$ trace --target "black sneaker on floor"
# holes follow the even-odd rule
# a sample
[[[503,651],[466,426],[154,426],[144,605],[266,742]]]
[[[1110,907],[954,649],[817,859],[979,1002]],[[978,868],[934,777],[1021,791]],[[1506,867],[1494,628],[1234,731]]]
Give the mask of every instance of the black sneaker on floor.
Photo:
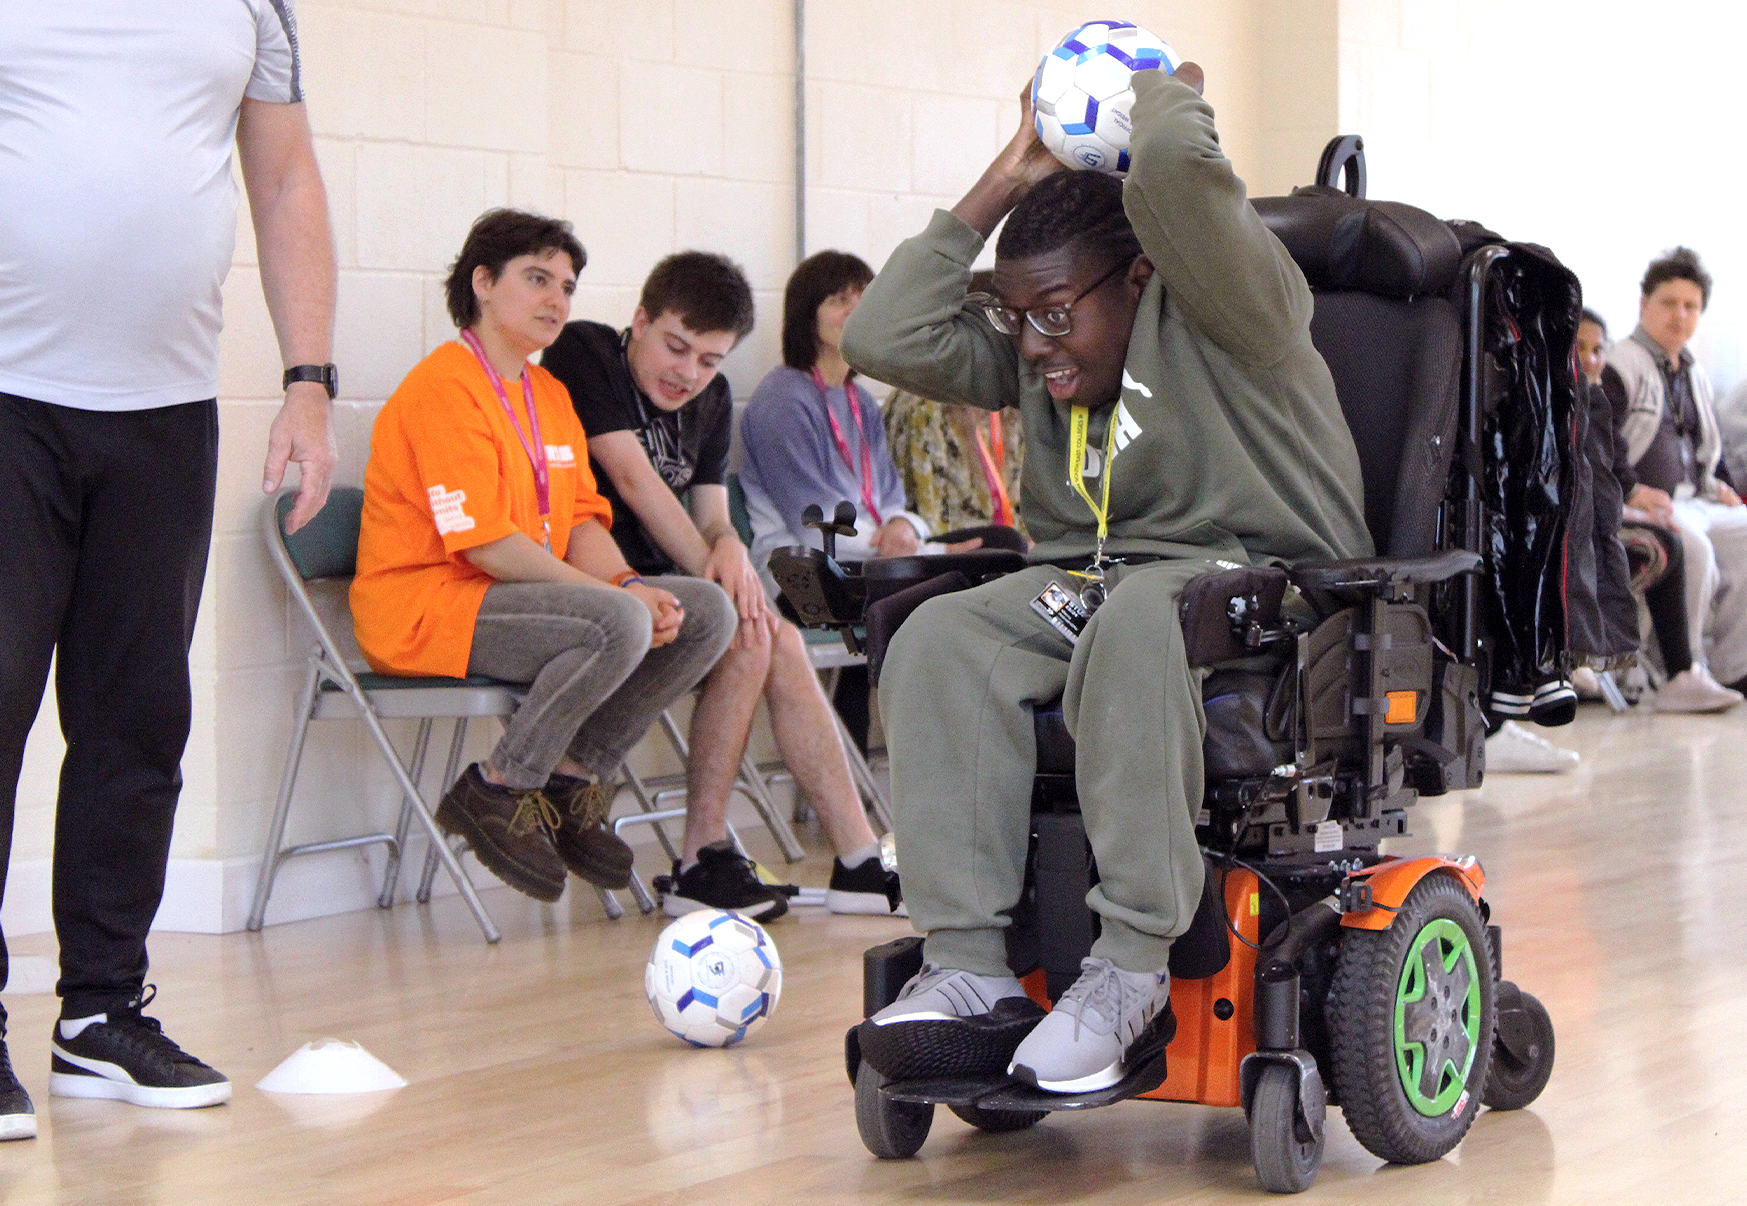
[[[834,861],[825,899],[826,906],[831,913],[908,917],[908,913],[902,902],[897,872],[887,871],[878,857],[870,857],[854,868],[846,867],[839,858]]]
[[[147,1107],[185,1109],[216,1105],[230,1100],[232,1086],[226,1077],[186,1052],[163,1034],[159,1020],[143,1016],[141,1011],[155,997],[155,987],[149,985],[143,994],[128,1005],[84,1022],[73,1035],[65,1032],[65,1020],[56,1023],[52,1042],[50,1093],[54,1096],[113,1099]]]
[[[670,917],[678,917],[703,909],[719,909],[734,912],[753,920],[772,920],[785,914],[789,905],[784,894],[760,881],[751,861],[738,851],[729,840],[725,839],[700,848],[697,864],[682,874],[676,861],[672,877],[659,877],[656,886],[662,894],[663,912]]]
[[[4,1040],[0,1040],[0,1141],[34,1138],[37,1133],[36,1120],[32,1103],[25,1089],[14,1074]]]

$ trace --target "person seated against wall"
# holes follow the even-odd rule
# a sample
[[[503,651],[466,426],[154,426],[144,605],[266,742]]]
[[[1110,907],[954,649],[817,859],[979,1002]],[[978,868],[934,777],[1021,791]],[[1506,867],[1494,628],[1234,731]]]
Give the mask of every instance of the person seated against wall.
[[[1712,279],[1693,250],[1681,247],[1650,263],[1641,283],[1640,322],[1629,337],[1612,344],[1605,357],[1617,376],[1612,397],[1631,480],[1624,502],[1677,533],[1683,545],[1690,664],[1684,680],[1665,685],[1675,689],[1664,710],[1711,710],[1732,705],[1717,689],[1747,690],[1747,508],[1733,487],[1719,475],[1722,446],[1710,379],[1688,347],[1710,298]]]
[[[374,669],[385,674],[489,677],[529,686],[489,759],[469,766],[442,799],[435,818],[444,831],[465,836],[481,863],[511,886],[543,902],[559,899],[568,870],[599,886],[626,886],[632,862],[630,849],[603,825],[608,802],[600,786],[666,706],[701,680],[734,638],[739,619],[726,593],[713,582],[679,575],[646,580],[627,564],[609,530],[613,516],[589,469],[587,440],[563,385],[527,358],[552,343],[564,326],[585,253],[566,222],[502,208],[476,220],[445,282],[447,306],[461,339],[441,345],[413,369],[381,409],[372,433],[352,605],[359,644]]]
[[[1632,568],[1631,589],[1641,595],[1667,680],[1650,698],[1657,711],[1702,712],[1723,710],[1742,702],[1742,695],[1695,671],[1686,599],[1684,549],[1673,514],[1672,501],[1665,493],[1637,483],[1618,421],[1623,415],[1624,385],[1614,368],[1606,363],[1607,328],[1600,315],[1586,308],[1582,313],[1576,340],[1577,360],[1592,399],[1599,393],[1608,410],[1614,473],[1623,497],[1636,501],[1622,506],[1620,532]],[[1637,610],[1634,605],[1629,623],[1638,628]],[[1622,399],[1618,414],[1613,400]]]
[[[923,603],[893,638],[881,672],[881,712],[890,748],[898,846],[913,923],[926,934],[923,971],[863,1027],[862,1055],[883,1072],[873,1047],[922,1064],[937,1050],[964,1076],[1007,1071],[1048,1091],[1090,1091],[1119,1081],[1129,1051],[1168,1006],[1167,952],[1194,915],[1204,876],[1193,824],[1203,798],[1201,675],[1189,668],[1176,603],[1187,582],[1224,564],[1369,556],[1358,456],[1328,369],[1310,338],[1311,291],[1284,247],[1262,225],[1221,147],[1194,63],[1175,72],[1137,71],[1128,180],[1062,167],[1037,140],[1027,102],[1013,138],[961,201],[896,249],[844,330],[843,353],[858,370],[935,400],[1023,411],[1026,439],[1022,510],[1035,544],[1026,570]],[[1087,898],[1102,927],[1079,979],[1043,1019],[1007,966],[1005,931],[1023,889],[1035,753],[1033,708],[1059,695],[1076,748],[1076,787],[1100,879]],[[1096,610],[1072,642],[1031,607],[1052,584],[1084,594]],[[996,250],[994,300],[969,298],[970,265],[1005,216]]]
[[[950,544],[929,541],[931,526],[907,506],[902,482],[886,445],[884,427],[870,393],[856,381],[840,350],[841,331],[874,273],[865,262],[852,254],[827,250],[807,258],[792,273],[784,290],[783,365],[770,371],[755,389],[741,418],[741,479],[753,532],[752,559],[773,599],[778,592],[767,565],[774,548],[798,545],[823,546],[820,532],[803,526],[801,516],[807,505],[817,504],[828,517],[841,500],[857,505],[856,534],[837,538],[837,556],[844,561],[981,548],[983,536],[974,534]],[[865,754],[869,725],[866,667],[852,666],[840,672],[833,700],[854,740]]]
[[[883,412],[888,446],[897,465],[909,507],[939,532],[990,525],[1009,526],[1024,535],[1017,509],[1024,447],[1023,425],[1018,410],[1009,407],[994,415],[980,408],[938,403],[898,388],[884,401]],[[973,274],[971,289],[976,292],[987,292],[992,274],[986,270]],[[1017,551],[1028,549],[1028,539]]]
[[[672,917],[703,908],[731,909],[765,921],[786,912],[787,895],[760,881],[751,862],[726,838],[726,812],[760,698],[766,699],[778,751],[818,815],[836,853],[825,903],[834,912],[890,914],[896,897],[894,877],[884,869],[831,714],[798,630],[771,607],[730,516],[727,481],[732,415],[731,391],[719,365],[754,326],[752,292],[740,268],[722,256],[689,250],[663,259],[649,275],[629,326],[622,330],[588,320],[569,323],[543,356],[541,364],[566,386],[588,438],[588,456],[601,492],[613,508],[612,536],[631,568],[646,578],[680,573],[719,584],[733,601],[739,618],[737,638],[706,677],[690,723],[684,842],[663,907]]]

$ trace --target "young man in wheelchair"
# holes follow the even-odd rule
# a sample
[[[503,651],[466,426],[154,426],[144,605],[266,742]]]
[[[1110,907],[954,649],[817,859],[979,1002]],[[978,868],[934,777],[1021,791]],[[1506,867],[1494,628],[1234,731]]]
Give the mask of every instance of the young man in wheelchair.
[[[1204,877],[1193,824],[1203,794],[1201,676],[1187,661],[1176,603],[1191,578],[1222,566],[1368,556],[1357,455],[1325,364],[1310,340],[1311,292],[1287,251],[1262,225],[1220,148],[1195,64],[1135,74],[1131,171],[1127,179],[1065,170],[1035,139],[1028,104],[1018,133],[961,201],[899,247],[867,291],[843,338],[847,359],[864,374],[943,401],[1022,409],[1028,447],[1020,510],[1036,543],[1026,570],[923,604],[892,641],[882,670],[881,703],[891,757],[899,849],[911,917],[926,936],[923,971],[863,1027],[862,1056],[887,1076],[1011,1074],[1044,1090],[1085,1093],[1120,1081],[1128,1051],[1168,1024],[1167,951],[1191,921]],[[1077,791],[1100,878],[1088,897],[1102,928],[1080,978],[1045,1018],[1007,966],[1004,931],[1023,890],[1035,754],[1033,710],[1060,696],[1077,749]],[[967,294],[971,264],[1003,217],[992,296]],[[1071,595],[1090,616],[1055,624],[1041,613]]]

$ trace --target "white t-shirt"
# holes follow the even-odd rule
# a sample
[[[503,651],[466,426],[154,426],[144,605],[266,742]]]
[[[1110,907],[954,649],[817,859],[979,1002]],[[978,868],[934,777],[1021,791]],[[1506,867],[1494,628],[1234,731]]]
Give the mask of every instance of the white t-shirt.
[[[216,396],[222,284],[233,252],[238,200],[230,163],[242,97],[277,103],[302,101],[295,27],[290,0],[8,0],[0,5],[0,392],[82,409],[120,411],[179,404]]]

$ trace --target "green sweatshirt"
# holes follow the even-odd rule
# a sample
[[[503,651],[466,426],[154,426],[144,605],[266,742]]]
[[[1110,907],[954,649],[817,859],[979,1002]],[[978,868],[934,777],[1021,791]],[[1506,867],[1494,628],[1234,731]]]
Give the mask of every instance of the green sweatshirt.
[[[1219,149],[1211,108],[1190,87],[1156,70],[1136,73],[1131,170],[1124,189],[1124,206],[1155,272],[1145,288],[1129,339],[1121,397],[1092,415],[1090,443],[1102,450],[1112,413],[1121,412],[1106,553],[1216,558],[1253,562],[1360,557],[1373,551],[1364,522],[1359,461],[1326,365],[1310,340],[1312,297],[1300,270],[1248,204],[1244,187]],[[1050,562],[1092,553],[1097,521],[1069,481],[1069,411],[1051,401],[1042,378],[1019,358],[1016,339],[997,333],[978,310],[965,304],[970,268],[984,240],[957,216],[939,210],[923,233],[902,243],[864,294],[843,335],[844,354],[857,371],[939,401],[1022,409],[1026,441],[1020,510],[1036,545],[1031,559]]]

